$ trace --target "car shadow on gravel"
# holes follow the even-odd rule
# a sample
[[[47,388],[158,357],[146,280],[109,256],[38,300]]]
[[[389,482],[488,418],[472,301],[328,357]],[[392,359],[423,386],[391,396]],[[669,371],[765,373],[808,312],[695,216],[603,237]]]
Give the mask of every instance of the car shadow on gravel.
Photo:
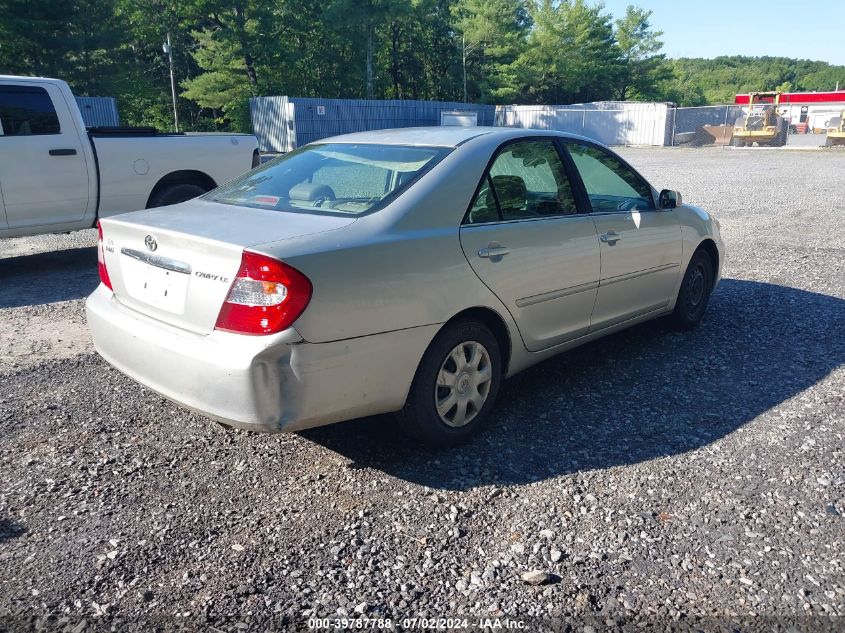
[[[584,346],[529,369],[503,384],[491,427],[465,446],[442,451],[425,450],[411,444],[398,432],[391,416],[378,416],[303,432],[303,436],[353,460],[352,467],[373,469],[412,482],[436,488],[460,490],[475,486],[525,484],[574,472],[622,466],[695,450],[726,436],[759,415],[817,383],[845,362],[845,300],[770,283],[725,279],[714,294],[704,322],[695,331],[680,333],[669,330],[662,321],[653,321]]]
[[[70,249],[4,258],[0,258],[0,309],[36,305],[84,298],[94,290],[99,283],[96,247]]]

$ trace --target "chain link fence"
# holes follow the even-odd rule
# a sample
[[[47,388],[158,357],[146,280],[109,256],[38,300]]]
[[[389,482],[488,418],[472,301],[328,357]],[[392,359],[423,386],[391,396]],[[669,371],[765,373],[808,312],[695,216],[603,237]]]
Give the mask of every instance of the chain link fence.
[[[752,142],[759,146],[816,148],[825,145],[825,134],[820,130],[814,130],[812,126],[796,125],[789,114],[781,113],[783,121],[777,123],[782,129],[782,136],[771,140],[763,139],[762,142],[734,139],[734,131],[737,126],[741,127],[748,115],[747,107],[736,105],[721,105],[717,106],[688,107],[673,108],[670,114],[670,124],[671,134],[666,145],[676,147],[697,147],[737,145],[750,147]],[[755,109],[753,116],[758,119],[763,119],[760,109]],[[757,120],[757,127],[761,129],[762,123]]]
[[[699,147],[711,145],[720,146],[730,145],[735,123],[745,115],[742,107],[734,105],[672,108],[671,116],[671,135],[668,145],[678,147]]]

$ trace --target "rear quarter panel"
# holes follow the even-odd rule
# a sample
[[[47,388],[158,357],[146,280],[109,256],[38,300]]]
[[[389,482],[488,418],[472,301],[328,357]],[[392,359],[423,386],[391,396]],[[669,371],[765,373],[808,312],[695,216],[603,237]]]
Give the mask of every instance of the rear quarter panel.
[[[253,151],[258,147],[255,137],[247,135],[187,135],[181,136],[125,137],[96,137],[92,139],[96,150],[100,176],[100,193],[99,216],[103,217],[129,211],[144,209],[155,186],[162,178],[173,172],[187,170],[197,171],[207,175],[218,185],[222,184],[249,170],[251,166]]]

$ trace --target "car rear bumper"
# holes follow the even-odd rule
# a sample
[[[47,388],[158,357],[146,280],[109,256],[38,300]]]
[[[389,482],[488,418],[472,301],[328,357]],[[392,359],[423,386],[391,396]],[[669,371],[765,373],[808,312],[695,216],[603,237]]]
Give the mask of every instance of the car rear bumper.
[[[399,410],[403,405],[420,358],[439,327],[434,325],[334,342],[317,344],[305,342],[293,328],[272,336],[248,336],[217,331],[202,335],[183,330],[138,313],[122,305],[108,289],[102,285],[86,300],[86,314],[96,350],[109,363],[134,380],[181,405],[229,425],[251,430],[275,432],[299,430],[348,419]]]

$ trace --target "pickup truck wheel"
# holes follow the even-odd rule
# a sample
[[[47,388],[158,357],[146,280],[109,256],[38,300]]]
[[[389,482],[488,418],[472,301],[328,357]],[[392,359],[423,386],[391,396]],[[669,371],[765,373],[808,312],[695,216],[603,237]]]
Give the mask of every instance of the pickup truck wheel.
[[[206,189],[194,184],[176,184],[164,186],[150,198],[148,208],[152,208],[172,205],[192,199],[206,193]]]
[[[484,426],[494,405],[502,374],[502,358],[496,338],[486,326],[476,321],[460,321],[448,326],[437,335],[422,358],[404,408],[398,414],[399,424],[408,435],[422,443],[437,447],[449,447],[463,443]]]

